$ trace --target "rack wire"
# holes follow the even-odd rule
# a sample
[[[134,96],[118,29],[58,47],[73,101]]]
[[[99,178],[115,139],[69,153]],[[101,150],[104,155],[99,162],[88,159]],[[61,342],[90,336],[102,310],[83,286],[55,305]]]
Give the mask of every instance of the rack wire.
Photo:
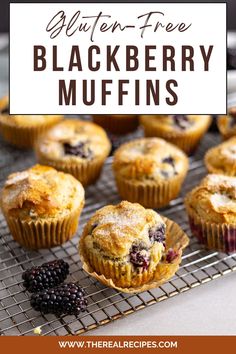
[[[96,185],[86,188],[86,204],[81,217],[78,233],[74,238],[62,246],[46,250],[32,251],[23,248],[15,242],[10,234],[2,214],[0,214],[0,335],[34,335],[33,329],[41,325],[42,335],[70,335],[81,334],[167,299],[236,270],[236,254],[225,254],[214,251],[205,250],[190,233],[187,218],[183,204],[183,198],[187,191],[193,188],[206,173],[202,160],[203,155],[208,148],[219,142],[219,137],[215,134],[210,133],[205,136],[195,156],[190,159],[190,169],[181,194],[177,199],[173,200],[167,208],[162,209],[161,213],[177,222],[190,237],[190,244],[184,253],[182,263],[178,271],[170,281],[158,288],[138,294],[124,294],[103,285],[86,274],[82,269],[77,247],[79,235],[84,225],[95,211],[106,204],[115,204],[120,200],[116,190],[111,168],[112,156],[107,159],[102,176]],[[64,258],[70,265],[70,275],[68,281],[77,282],[85,288],[88,305],[87,311],[76,317],[67,315],[59,317],[52,315],[42,315],[31,308],[29,300],[29,293],[23,289],[21,276],[23,271],[28,268],[56,258]],[[23,169],[35,163],[34,157],[31,152],[23,152],[10,147],[0,140],[0,188],[9,173]]]

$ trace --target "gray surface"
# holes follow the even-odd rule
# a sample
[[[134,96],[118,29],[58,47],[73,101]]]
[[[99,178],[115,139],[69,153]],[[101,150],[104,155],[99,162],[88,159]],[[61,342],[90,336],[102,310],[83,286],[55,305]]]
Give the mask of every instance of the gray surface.
[[[182,335],[236,335],[236,303],[235,299],[236,291],[236,274],[231,274],[223,278],[218,279],[175,297],[139,312],[123,319],[88,333],[88,335]]]

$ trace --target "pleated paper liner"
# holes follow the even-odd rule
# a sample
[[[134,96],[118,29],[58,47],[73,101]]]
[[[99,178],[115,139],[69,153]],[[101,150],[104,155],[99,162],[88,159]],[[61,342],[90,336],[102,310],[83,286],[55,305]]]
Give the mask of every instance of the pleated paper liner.
[[[26,127],[26,126],[13,125],[7,124],[0,118],[0,132],[4,139],[6,141],[10,144],[23,149],[31,148],[35,145],[34,144],[40,135],[44,133],[50,128],[57,123],[62,120],[62,116],[55,116],[55,120],[53,121],[35,126]]]
[[[145,207],[152,208],[160,208],[168,205],[170,201],[176,198],[179,194],[181,187],[186,175],[187,171],[187,166],[185,171],[183,171],[182,175],[177,175],[172,178],[168,180],[164,180],[159,182],[147,181],[144,182],[140,181],[132,181],[122,178],[116,173],[115,177],[118,191],[122,199],[127,200],[131,202],[137,202]]]
[[[171,248],[179,254],[170,264],[165,261],[160,261],[150,276],[145,274],[144,277],[146,277],[146,282],[141,285],[139,285],[137,280],[137,286],[133,287],[127,287],[125,284],[125,276],[117,270],[117,273],[114,274],[116,278],[111,278],[106,277],[103,273],[103,269],[101,268],[95,270],[91,265],[87,256],[83,241],[83,236],[81,237],[80,244],[80,255],[83,267],[84,270],[90,275],[105,285],[109,287],[114,288],[122,292],[127,293],[136,293],[148,290],[159,286],[164,283],[174,275],[178,269],[181,261],[182,253],[183,249],[188,245],[189,241],[188,237],[180,227],[180,226],[171,220],[163,217],[163,219],[166,224],[166,249]],[[117,277],[119,280],[120,278],[121,285],[123,281],[124,286],[118,285],[116,281]],[[126,278],[131,276],[129,273]],[[110,274],[113,274],[111,271]]]
[[[188,132],[178,132],[178,134],[177,135],[174,131],[172,132],[166,132],[159,127],[151,125],[147,123],[143,123],[144,132],[146,137],[159,137],[177,146],[189,155],[193,153],[197,148],[201,139],[208,129],[211,123],[212,120],[209,116],[209,119],[205,126],[205,127],[199,129],[194,131]]]
[[[93,160],[84,161],[80,162],[80,161],[76,162],[69,160],[65,161],[61,160],[56,160],[48,159],[40,153],[39,149],[36,146],[36,155],[38,160],[40,164],[47,165],[53,167],[58,170],[68,173],[72,175],[81,182],[84,187],[89,185],[95,183],[99,177],[101,173],[107,154]]]
[[[16,241],[21,245],[27,248],[33,249],[48,248],[60,245],[66,242],[74,236],[78,227],[79,217],[83,208],[84,202],[82,202],[79,208],[73,211],[67,216],[55,219],[47,220],[39,220],[23,221],[18,218],[12,217],[5,215],[6,220],[10,231],[15,241]]]
[[[139,124],[139,116],[137,115],[92,115],[93,121],[97,124],[101,126],[106,130],[114,134],[119,134],[117,135],[126,134],[136,130]]]
[[[205,245],[206,248],[215,250],[223,252],[236,252],[236,224],[224,224],[226,223],[219,224],[207,222],[197,216],[195,212],[187,206],[186,207],[189,218],[190,227],[193,235],[197,237],[200,243]]]

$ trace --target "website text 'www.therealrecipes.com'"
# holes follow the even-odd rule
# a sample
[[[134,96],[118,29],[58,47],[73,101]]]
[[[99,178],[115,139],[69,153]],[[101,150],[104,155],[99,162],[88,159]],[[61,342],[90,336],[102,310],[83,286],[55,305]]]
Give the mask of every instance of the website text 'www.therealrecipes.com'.
[[[96,348],[101,349],[103,348],[112,349],[116,348],[121,349],[129,348],[130,349],[142,348],[151,349],[172,349],[170,348],[177,349],[178,347],[178,341],[171,341],[139,340],[91,340],[75,341],[71,341],[67,340],[65,341],[58,341],[59,348],[64,349],[91,349]]]

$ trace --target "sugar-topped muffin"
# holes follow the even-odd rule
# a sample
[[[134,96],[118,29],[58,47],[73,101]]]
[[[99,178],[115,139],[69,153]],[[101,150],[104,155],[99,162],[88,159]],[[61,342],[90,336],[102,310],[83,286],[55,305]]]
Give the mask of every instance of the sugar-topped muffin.
[[[174,144],[180,148],[188,154],[194,152],[202,137],[208,129],[211,123],[211,116],[205,115],[144,115],[140,117],[140,121],[144,129],[145,136],[150,137],[159,137],[164,139]]]
[[[236,176],[236,137],[234,137],[208,150],[205,156],[204,161],[209,173],[214,173],[223,174],[231,176]]]
[[[184,152],[183,152],[175,146],[159,138],[142,138],[123,144],[116,152],[114,156],[113,168],[119,193],[123,199],[126,199],[131,202],[138,202],[146,207],[156,208],[166,206],[172,199],[176,198],[179,193],[182,183],[186,175],[188,168],[188,159]]]
[[[139,116],[137,115],[119,114],[121,115],[92,115],[93,121],[101,126],[106,130],[114,134],[126,134],[136,130],[139,124]]]
[[[210,174],[203,179],[200,184],[187,194],[185,201],[186,208],[189,218],[191,228],[194,235],[198,238],[200,242],[211,248],[226,252],[232,252],[236,251],[236,178],[218,174]]]
[[[153,281],[161,281],[162,272],[165,268],[165,277],[172,276],[181,259],[182,249],[187,245],[188,241],[187,237],[178,226],[173,226],[172,222],[168,221],[175,230],[173,231],[175,235],[172,243],[173,248],[167,248],[173,235],[170,234],[167,224],[167,220],[162,218],[159,214],[152,210],[146,209],[137,203],[130,203],[126,201],[122,201],[119,205],[108,205],[99,210],[94,214],[85,227],[80,242],[80,252],[82,260],[88,266],[84,269],[96,272],[99,280],[111,286],[125,288],[132,288],[137,289]]]
[[[218,116],[217,121],[217,125],[221,135],[224,140],[225,140],[231,137],[236,136],[236,106],[234,107],[229,108],[228,113],[227,115],[222,115]]]
[[[0,132],[5,140],[11,144],[17,147],[22,148],[31,148],[34,144],[39,135],[43,133],[55,124],[62,120],[63,116],[59,115],[9,115],[9,103],[8,96],[4,96],[0,101]]]
[[[40,163],[52,166],[59,170],[70,173],[76,177],[85,186],[94,183],[98,178],[101,172],[104,162],[110,151],[111,145],[109,140],[104,130],[96,124],[89,122],[76,119],[67,119],[56,125],[45,134],[40,137],[35,146],[36,155]]]
[[[47,248],[62,244],[74,235],[76,231],[80,214],[84,204],[84,190],[81,184],[71,175],[59,172],[52,168],[46,166],[36,165],[24,171],[11,174],[7,179],[3,188],[1,196],[1,204],[2,210],[14,239],[24,246],[31,248]]]

